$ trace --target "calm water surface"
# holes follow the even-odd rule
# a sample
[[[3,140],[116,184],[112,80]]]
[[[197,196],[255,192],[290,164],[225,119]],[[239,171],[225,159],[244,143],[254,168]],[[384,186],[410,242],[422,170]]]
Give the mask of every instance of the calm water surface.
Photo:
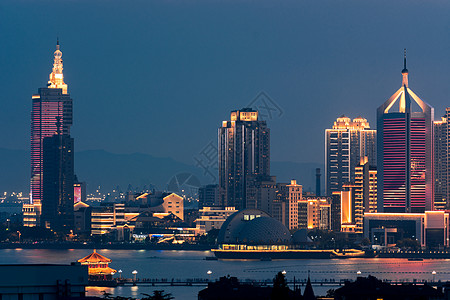
[[[166,251],[144,250],[97,250],[101,254],[112,259],[111,267],[117,270],[122,269],[122,277],[131,278],[133,269],[138,271],[137,278],[165,278],[169,280],[181,280],[197,278],[212,279],[228,275],[235,276],[242,280],[271,280],[278,271],[286,270],[288,279],[302,280],[307,278],[308,269],[312,280],[329,279],[355,279],[359,270],[364,277],[370,274],[382,279],[399,280],[405,279],[412,280],[433,280],[432,271],[436,271],[435,280],[450,281],[450,260],[426,260],[419,262],[412,262],[405,259],[375,259],[291,260],[257,261],[207,261],[203,258],[214,255],[208,251]],[[0,254],[0,264],[50,263],[61,264],[69,264],[91,253],[93,250],[79,249],[62,250],[34,249],[1,249]],[[172,293],[176,300],[183,299],[190,300],[197,299],[197,292],[205,287],[156,287],[140,286],[134,287],[127,286],[114,288],[88,288],[88,295],[101,295],[103,291],[122,296],[142,297],[142,293],[150,293],[156,289]],[[313,287],[317,294],[324,294],[329,287]],[[213,272],[210,278],[206,273],[209,269]]]

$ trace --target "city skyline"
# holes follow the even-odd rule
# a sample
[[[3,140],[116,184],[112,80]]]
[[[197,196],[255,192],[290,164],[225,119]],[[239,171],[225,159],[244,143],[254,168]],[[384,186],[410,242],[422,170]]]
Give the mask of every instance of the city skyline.
[[[61,20],[61,11],[72,8],[70,3],[51,6],[33,4],[29,7],[45,9],[57,18],[60,29],[52,28],[53,22],[40,22],[38,28],[46,35],[29,36],[35,28],[14,43],[8,42],[1,56],[6,76],[1,85],[21,88],[13,96],[8,90],[4,97],[15,100],[6,104],[11,115],[22,115],[30,109],[25,100],[37,85],[43,84],[42,76],[48,65],[49,52],[58,34],[64,45],[67,70],[66,75],[72,85],[71,93],[77,96],[75,105],[77,120],[72,134],[77,141],[77,149],[81,150],[101,148],[116,153],[129,153],[140,151],[162,157],[167,156],[194,165],[193,158],[210,140],[215,139],[215,129],[231,110],[247,106],[262,90],[283,109],[283,114],[268,121],[274,135],[272,151],[272,160],[323,162],[322,133],[330,121],[342,114],[355,116],[361,114],[375,125],[375,108],[394,87],[402,48],[409,48],[410,66],[414,71],[413,83],[419,95],[427,95],[426,100],[437,109],[436,116],[444,115],[446,88],[444,67],[447,59],[444,54],[448,41],[438,37],[440,32],[444,32],[448,22],[440,13],[448,8],[444,3],[425,9],[436,18],[429,24],[398,24],[397,18],[389,15],[375,36],[373,30],[378,16],[386,9],[416,16],[421,13],[419,4],[414,2],[405,7],[400,4],[382,4],[378,7],[358,5],[352,7],[352,12],[364,11],[369,7],[372,14],[356,20],[361,25],[357,29],[343,19],[345,12],[341,8],[331,15],[333,4],[314,22],[306,13],[316,13],[320,9],[315,5],[289,3],[286,7],[274,3],[258,8],[259,15],[254,13],[246,14],[249,22],[231,8],[242,8],[247,13],[254,7],[250,4],[221,4],[226,16],[236,18],[237,25],[227,24],[214,8],[190,6],[176,2],[143,6],[143,11],[152,7],[151,16],[157,12],[167,17],[167,9],[174,8],[179,15],[184,8],[198,17],[187,30],[180,30],[182,23],[172,16],[168,17],[168,26],[161,26],[162,19],[154,17],[143,29],[130,30],[122,21],[107,29],[103,23],[116,17],[121,6],[116,3],[96,27],[89,16],[85,24],[93,30],[83,35],[72,27],[75,21],[72,16]],[[0,115],[1,125],[14,133],[12,137],[1,136],[4,148],[27,149],[26,120],[13,119],[8,115]],[[208,107],[208,114],[204,114],[205,134],[193,137],[173,124],[198,124],[194,112],[201,106]],[[19,4],[5,6],[3,21],[6,27],[14,25],[11,16],[20,9],[24,19],[32,13]],[[295,137],[290,148],[281,147],[284,132]],[[25,82],[12,73],[13,66],[30,76]],[[120,20],[127,21],[135,11],[131,8],[123,10]],[[317,33],[313,35],[305,29],[308,21],[317,26]],[[33,43],[33,56],[26,55],[24,43]],[[98,136],[87,127],[94,124],[103,135]],[[436,36],[423,37],[419,32],[435,32]],[[388,42],[383,46],[376,42],[381,36]],[[212,26],[210,30],[203,29],[203,22],[209,22]],[[262,53],[256,52],[254,58],[248,55],[256,49],[263,49]],[[160,132],[143,128],[165,127]],[[142,142],[138,150],[134,144],[137,138]],[[184,144],[184,151],[177,150],[176,144]],[[269,11],[278,12],[271,18],[267,15]],[[317,125],[309,127],[314,116]],[[82,2],[76,12],[88,4]],[[136,16],[142,22],[144,18],[142,13]],[[13,58],[14,66],[5,58]],[[398,32],[407,32],[400,39]],[[211,74],[208,79],[199,74]],[[154,142],[162,146],[155,150]],[[331,30],[332,25],[336,25],[336,32]],[[94,5],[93,10],[100,9],[99,5]],[[303,140],[310,141],[305,148]],[[318,38],[320,34],[330,40]],[[365,105],[358,105],[363,98]],[[241,73],[240,64],[246,71]],[[117,136],[122,142],[116,144]],[[136,132],[130,136],[125,132]]]

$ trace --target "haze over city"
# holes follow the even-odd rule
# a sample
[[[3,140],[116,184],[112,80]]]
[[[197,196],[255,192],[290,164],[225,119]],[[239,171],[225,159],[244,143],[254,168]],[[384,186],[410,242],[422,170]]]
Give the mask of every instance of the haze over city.
[[[1,91],[0,136],[0,299],[92,300],[219,299],[273,300],[450,299],[450,106],[449,97],[450,3],[446,1],[377,1],[175,0],[137,1],[100,0],[3,0],[0,4],[0,87]]]

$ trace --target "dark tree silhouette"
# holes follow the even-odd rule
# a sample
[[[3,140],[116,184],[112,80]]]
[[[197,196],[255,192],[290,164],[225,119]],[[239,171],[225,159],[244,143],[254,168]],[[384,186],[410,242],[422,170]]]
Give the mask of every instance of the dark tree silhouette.
[[[154,292],[153,290],[153,295],[145,294],[143,293],[144,297],[140,300],[170,300],[175,298],[169,293],[164,293],[164,290],[155,290]]]
[[[274,282],[272,291],[271,295],[271,299],[274,300],[280,300],[289,299],[289,290],[285,276],[282,272],[278,272],[273,281]]]

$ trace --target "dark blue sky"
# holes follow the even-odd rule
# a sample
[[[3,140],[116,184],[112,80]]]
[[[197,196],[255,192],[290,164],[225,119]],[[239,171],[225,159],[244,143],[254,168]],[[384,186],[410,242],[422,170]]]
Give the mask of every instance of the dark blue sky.
[[[324,130],[341,114],[366,117],[374,128],[376,110],[401,84],[403,47],[408,49],[408,68],[410,72],[410,88],[435,108],[436,119],[442,115],[446,106],[450,106],[450,75],[450,2],[446,1],[232,1],[143,1],[41,1],[1,0],[0,5],[0,99],[0,148],[29,149],[31,95],[46,84],[52,65],[52,56],[58,34],[62,45],[65,79],[74,102],[74,123],[72,135],[76,138],[76,150],[103,149],[117,153],[143,152],[157,156],[168,156],[187,163],[193,163],[193,158],[210,141],[216,141],[217,128],[233,109],[244,107],[261,91],[265,91],[285,112],[281,116],[270,119],[272,160],[323,163]]]

